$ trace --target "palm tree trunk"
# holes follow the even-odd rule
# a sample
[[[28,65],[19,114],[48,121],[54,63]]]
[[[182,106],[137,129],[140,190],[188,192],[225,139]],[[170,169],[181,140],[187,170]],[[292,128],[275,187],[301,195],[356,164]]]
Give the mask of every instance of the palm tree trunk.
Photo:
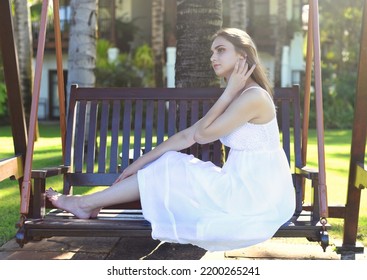
[[[287,41],[287,0],[278,0],[278,8],[277,23],[278,21],[277,28],[275,52],[275,56],[274,77],[274,86],[276,87],[280,87],[281,85],[281,71],[282,57],[283,47],[286,45]]]
[[[215,32],[222,27],[222,0],[177,0],[177,45],[175,82],[177,87],[220,87],[220,82],[213,70],[210,62],[212,38]],[[218,142],[216,144],[221,145],[222,153],[222,162],[224,162],[225,154],[225,147]]]
[[[177,0],[177,47],[176,70],[176,87],[200,87],[219,86],[219,81],[215,76],[210,64],[210,49],[212,41],[211,37],[222,25],[222,0]]]
[[[68,71],[67,94],[67,109],[69,105],[71,85],[76,84],[82,87],[94,87],[96,80],[94,70],[95,70],[96,62],[97,29],[98,17],[97,19],[98,4],[98,0],[71,0],[70,4],[71,10],[71,18],[68,55]],[[85,135],[89,135],[89,126],[86,124]],[[90,110],[88,106],[86,115],[90,115]],[[87,150],[87,141],[88,137],[86,137],[85,150]]]
[[[164,87],[163,75],[164,53],[164,34],[163,30],[164,24],[164,0],[152,0],[152,48],[154,59],[154,71],[155,87]]]
[[[25,109],[26,121],[28,127],[29,123],[29,118],[31,105],[33,85],[33,70],[32,63],[33,53],[31,31],[30,11],[29,6],[26,0],[14,0],[14,27],[17,50],[19,67],[20,87]]]
[[[97,27],[97,22],[98,0],[71,0],[70,4],[71,10],[71,21],[69,42],[68,59],[67,105],[69,102],[70,88],[72,84],[77,84],[84,87],[93,87],[95,84],[95,76],[94,72],[96,61],[96,49]]]
[[[243,0],[230,0],[230,26],[236,28],[243,29],[241,30],[246,30],[247,28],[247,18],[248,20],[247,11],[247,1]]]

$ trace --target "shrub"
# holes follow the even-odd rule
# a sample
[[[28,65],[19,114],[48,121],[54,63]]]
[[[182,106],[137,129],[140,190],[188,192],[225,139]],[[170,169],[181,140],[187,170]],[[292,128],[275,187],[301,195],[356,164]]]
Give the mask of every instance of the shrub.
[[[153,60],[150,47],[146,44],[139,47],[131,53],[120,53],[116,62],[109,62],[107,52],[112,46],[107,40],[99,40],[97,44],[97,58],[95,74],[96,76],[96,86],[105,87],[147,87],[152,85]]]

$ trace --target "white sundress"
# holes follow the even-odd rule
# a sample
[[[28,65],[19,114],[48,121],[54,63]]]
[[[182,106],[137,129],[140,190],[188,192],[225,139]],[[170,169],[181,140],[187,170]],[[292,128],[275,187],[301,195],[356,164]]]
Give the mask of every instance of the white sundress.
[[[173,151],[167,153],[137,172],[143,215],[152,225],[152,238],[167,242],[195,245],[210,251],[222,251],[242,248],[262,242],[272,237],[279,228],[292,217],[295,209],[295,194],[288,162],[284,152],[280,145],[279,131],[276,118],[265,124],[257,124],[247,123],[220,139],[222,143],[231,148],[228,157],[222,168],[216,166],[211,162],[204,162],[191,155]]]

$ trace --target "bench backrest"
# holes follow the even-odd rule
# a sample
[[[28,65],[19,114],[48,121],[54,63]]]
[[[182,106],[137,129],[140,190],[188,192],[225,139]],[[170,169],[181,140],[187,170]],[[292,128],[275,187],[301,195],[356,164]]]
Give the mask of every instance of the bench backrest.
[[[71,90],[67,127],[65,165],[72,167],[71,173],[67,174],[64,192],[68,192],[69,186],[107,186],[112,184],[122,170],[128,166],[129,162],[139,157],[142,152],[147,152],[170,136],[194,123],[205,114],[223,90],[216,88],[205,89],[139,88],[81,88],[73,86]],[[211,160],[219,166],[222,162],[221,145],[218,141],[209,145],[194,145],[186,151],[204,160]]]
[[[84,88],[72,86],[68,114],[65,159],[65,165],[71,166],[71,172],[65,176],[64,193],[68,193],[71,186],[108,186],[112,184],[122,170],[128,166],[129,162],[139,157],[143,153],[148,151],[168,137],[194,123],[205,114],[222,92],[221,88],[195,88],[189,89],[177,88]],[[289,161],[300,167],[302,163],[300,141],[300,109],[299,90],[298,86],[287,88],[276,88],[274,98],[275,103],[278,109],[278,120],[282,138],[282,144]],[[190,153],[204,160],[211,160],[220,167],[225,157],[223,148],[218,140],[214,143],[203,145],[194,145],[185,152]],[[294,152],[290,151],[293,143]]]

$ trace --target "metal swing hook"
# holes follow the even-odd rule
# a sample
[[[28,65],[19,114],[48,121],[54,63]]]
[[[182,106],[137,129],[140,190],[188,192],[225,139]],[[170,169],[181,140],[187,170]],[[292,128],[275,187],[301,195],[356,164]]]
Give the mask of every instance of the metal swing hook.
[[[323,249],[324,253],[326,250],[326,249],[329,245],[329,236],[327,230],[326,231],[327,219],[325,217],[321,217],[323,218],[320,218],[320,222],[322,226],[322,228],[320,232],[320,244]]]
[[[18,229],[17,233],[16,234],[16,240],[20,247],[22,248],[26,242],[25,239],[25,235],[24,224],[26,220],[26,216],[22,214],[20,217],[19,221],[17,222],[16,226]]]

